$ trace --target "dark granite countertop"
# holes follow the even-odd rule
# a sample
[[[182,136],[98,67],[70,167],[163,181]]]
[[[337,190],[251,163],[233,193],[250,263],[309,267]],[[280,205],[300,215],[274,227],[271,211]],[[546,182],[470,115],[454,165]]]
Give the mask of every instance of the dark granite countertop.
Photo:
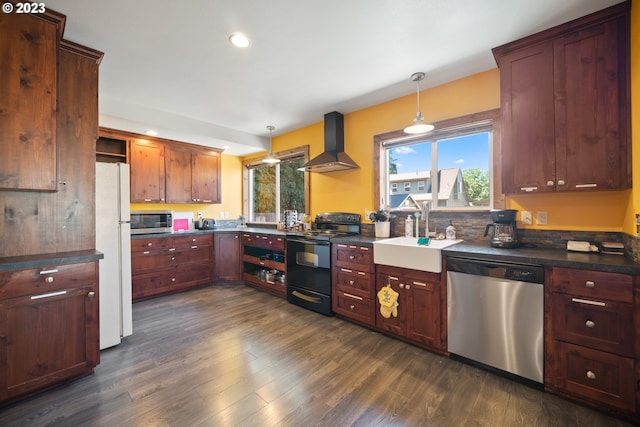
[[[180,231],[169,233],[145,234],[139,234],[131,235],[131,239],[134,240],[150,238],[172,237],[190,235],[226,233],[232,233],[247,232],[261,234],[271,235],[286,236],[286,232],[271,228],[251,227],[232,227],[230,228],[218,228],[207,230],[196,230]]]
[[[640,274],[640,265],[627,257],[622,255],[618,255],[591,253],[572,252],[560,249],[531,248],[523,247],[512,249],[506,249],[494,248],[487,244],[468,242],[463,242],[441,250],[444,256],[454,256],[467,257],[484,260],[490,260],[563,267],[577,268],[629,274]]]
[[[86,250],[84,251],[76,251],[55,253],[23,256],[8,257],[0,258],[0,271],[17,270],[69,264],[89,262],[105,258],[101,252],[94,250]]]

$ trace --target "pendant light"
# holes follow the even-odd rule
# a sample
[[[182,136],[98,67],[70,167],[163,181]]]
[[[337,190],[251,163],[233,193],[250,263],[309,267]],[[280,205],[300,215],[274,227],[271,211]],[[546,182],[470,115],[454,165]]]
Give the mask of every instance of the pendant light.
[[[270,164],[275,164],[280,162],[280,159],[277,158],[273,155],[272,150],[272,131],[276,128],[273,126],[268,124],[267,129],[269,130],[270,142],[269,151],[268,155],[264,158],[263,157],[262,162]]]
[[[411,77],[412,81],[416,82],[417,86],[417,112],[412,124],[405,128],[404,132],[408,134],[421,134],[426,133],[434,129],[434,126],[425,122],[423,117],[420,111],[420,81],[425,78],[425,73],[421,72],[416,72]]]

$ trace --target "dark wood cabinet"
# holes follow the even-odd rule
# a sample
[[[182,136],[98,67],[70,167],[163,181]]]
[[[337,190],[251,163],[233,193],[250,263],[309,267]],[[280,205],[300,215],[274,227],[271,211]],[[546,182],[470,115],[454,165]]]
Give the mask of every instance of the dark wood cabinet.
[[[136,301],[188,289],[207,284],[213,281],[214,260],[213,249],[213,234],[194,234],[193,235],[158,237],[147,237],[139,239],[132,239],[131,247],[132,285],[132,299]]]
[[[232,282],[242,280],[241,243],[240,234],[235,232],[232,233],[218,232],[214,234],[214,257],[215,261],[214,276],[216,281],[227,281]]]
[[[332,310],[338,315],[370,327],[375,327],[375,278],[372,252],[373,248],[369,246],[340,244],[332,244]]]
[[[58,190],[57,167],[57,145],[58,67],[57,63],[59,42],[64,24],[64,16],[48,11],[44,14],[27,14],[3,13],[0,17],[0,81],[0,138],[2,149],[0,160],[0,189],[42,191],[54,191]]]
[[[99,347],[97,262],[49,266],[36,269],[18,270],[0,272],[0,367],[2,371],[0,378],[0,401],[9,401],[50,387],[68,379],[90,374],[99,362]]]
[[[220,152],[214,151],[195,149],[175,144],[166,144],[166,203],[220,203]]]
[[[286,241],[284,235],[259,234],[246,232],[241,234],[242,252],[242,278],[246,284],[261,290],[267,291],[281,298],[286,298]]]
[[[136,203],[165,203],[165,147],[163,144],[147,140],[137,139],[130,140],[130,147],[129,152],[131,169],[130,194],[131,202]]]
[[[500,68],[502,131],[502,185],[504,193],[600,190],[629,188],[631,184],[629,68],[629,1],[610,8],[494,49],[494,54]]]
[[[636,372],[636,325],[634,297],[634,277],[629,275],[577,269],[555,267],[550,270],[550,278],[545,286],[545,316],[546,320],[545,359],[545,384],[550,390],[591,404],[631,413],[636,413],[636,386],[638,379]]]
[[[380,304],[376,296],[376,327],[381,330],[433,350],[444,351],[441,336],[441,295],[440,274],[407,269],[383,265],[376,265],[376,293],[385,286],[389,286],[398,293],[398,315],[385,318],[379,310]]]

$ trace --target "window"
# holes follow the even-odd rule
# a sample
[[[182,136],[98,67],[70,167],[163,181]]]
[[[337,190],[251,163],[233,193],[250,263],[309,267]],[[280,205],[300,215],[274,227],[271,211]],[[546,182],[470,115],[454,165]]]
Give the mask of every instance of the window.
[[[265,164],[260,160],[245,164],[244,180],[245,186],[244,213],[249,222],[258,222],[275,223],[279,221],[285,210],[295,210],[302,213],[307,212],[308,200],[308,181],[307,174],[303,171],[298,170],[308,160],[308,146],[273,154],[282,161],[274,165]]]
[[[488,112],[439,123],[433,131],[425,135],[407,135],[400,131],[375,136],[374,141],[380,153],[380,161],[376,173],[380,183],[379,194],[375,194],[376,200],[384,200],[391,210],[405,209],[409,210],[422,209],[425,202],[430,204],[431,209],[462,210],[485,210],[492,207],[492,148],[494,132],[494,124],[497,119],[497,112]],[[405,190],[404,194],[398,194],[394,189],[403,184]],[[412,189],[411,181],[416,182]]]

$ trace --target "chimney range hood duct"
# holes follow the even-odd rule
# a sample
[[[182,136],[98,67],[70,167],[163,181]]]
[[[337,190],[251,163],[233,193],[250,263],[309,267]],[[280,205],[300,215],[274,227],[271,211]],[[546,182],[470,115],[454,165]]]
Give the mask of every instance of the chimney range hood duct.
[[[323,173],[358,168],[358,166],[344,151],[344,119],[342,114],[335,111],[324,115],[324,152],[305,163],[302,167],[305,171]]]

